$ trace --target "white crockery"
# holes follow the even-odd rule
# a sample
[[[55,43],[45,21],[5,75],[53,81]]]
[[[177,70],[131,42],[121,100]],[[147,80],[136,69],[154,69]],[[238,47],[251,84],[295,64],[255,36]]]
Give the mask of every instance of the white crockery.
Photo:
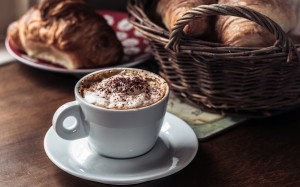
[[[46,154],[53,163],[61,169],[70,174],[83,179],[104,183],[118,185],[122,185],[135,184],[157,179],[168,176],[177,172],[186,167],[193,159],[197,153],[198,145],[198,140],[195,134],[188,124],[179,118],[169,113],[167,113],[157,141],[155,145],[150,151],[143,155],[138,157],[127,159],[114,159],[102,156],[94,152],[88,145],[87,138],[84,138],[71,141],[66,140],[59,137],[52,127],[47,131],[44,141],[44,146]]]
[[[55,132],[62,138],[68,140],[74,140],[87,137],[88,145],[99,154],[109,157],[118,158],[127,158],[139,156],[149,151],[157,141],[160,130],[164,120],[169,94],[169,89],[167,85],[166,93],[162,99],[155,103],[149,106],[135,109],[119,110],[101,108],[85,101],[78,92],[78,88],[83,79],[94,74],[100,73],[104,71],[110,71],[109,70],[101,70],[88,75],[79,80],[74,89],[76,101],[73,101],[65,104],[58,108],[53,117],[53,122],[52,122]],[[75,118],[75,122],[67,128],[64,125],[64,120],[71,116]],[[129,69],[135,71],[146,71],[132,68],[113,68],[116,69]]]

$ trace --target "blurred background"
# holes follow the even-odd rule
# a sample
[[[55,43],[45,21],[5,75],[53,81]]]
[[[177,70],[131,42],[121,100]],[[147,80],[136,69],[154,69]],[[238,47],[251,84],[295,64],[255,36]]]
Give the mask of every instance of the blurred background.
[[[13,61],[13,57],[8,54],[4,46],[5,39],[6,35],[6,31],[9,24],[17,19],[28,10],[28,8],[32,6],[33,4],[37,3],[37,0],[0,0],[0,65]]]
[[[18,18],[28,10],[28,8],[39,2],[41,0],[0,0],[0,42],[4,40],[7,27],[10,23]],[[104,9],[115,10],[126,11],[126,5],[128,1],[129,0],[86,0],[88,5],[93,8],[96,9]],[[289,2],[293,4],[293,8],[298,12],[298,18],[300,18],[300,13],[299,9],[300,5],[300,0],[288,0]],[[295,34],[300,35],[300,24],[297,24],[297,25],[296,29],[292,32]]]
[[[8,0],[10,1],[5,0],[1,0],[0,3],[0,39],[1,41],[4,40],[7,27],[9,24],[10,23],[15,20],[23,14],[32,4],[36,3],[36,1],[30,0]]]
[[[105,8],[103,9],[117,10],[121,10],[126,11],[126,8],[127,0],[108,0],[110,1],[106,0],[87,0],[87,3],[92,7],[96,9],[100,9]]]
[[[10,56],[9,55],[5,55],[6,52],[4,47],[4,43],[6,35],[6,31],[9,24],[14,21],[16,20],[22,15],[32,6],[38,3],[41,0],[0,0],[0,53],[2,60],[9,60]],[[88,5],[94,9],[104,9],[113,10],[126,11],[126,5],[128,1],[129,0],[86,0]],[[297,35],[296,37],[294,36],[293,38],[297,43],[300,42],[300,13],[299,9],[300,5],[300,0],[287,0],[293,4],[292,8],[293,7],[298,14],[298,23],[295,28],[292,32],[293,35]]]

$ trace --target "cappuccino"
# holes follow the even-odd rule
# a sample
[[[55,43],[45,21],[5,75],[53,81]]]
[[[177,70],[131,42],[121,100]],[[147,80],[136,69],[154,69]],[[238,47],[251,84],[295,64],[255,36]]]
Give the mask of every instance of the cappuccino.
[[[79,93],[87,102],[103,108],[112,109],[122,110],[131,109],[135,109],[151,105],[159,101],[166,95],[168,91],[168,87],[166,81],[154,74],[150,72],[142,70],[134,69],[115,69],[100,72],[87,77],[83,79],[79,86]]]
[[[67,140],[76,140],[81,138],[85,138],[89,146],[87,148],[101,155],[113,158],[133,158],[147,153],[156,143],[164,121],[169,95],[169,88],[166,82],[158,76],[150,72],[142,70],[130,68],[114,68],[96,71],[85,76],[77,82],[74,89],[75,101],[68,102],[59,107],[53,116],[52,122],[53,128],[60,137]],[[72,128],[64,123],[70,117],[75,118],[76,122],[72,122]]]

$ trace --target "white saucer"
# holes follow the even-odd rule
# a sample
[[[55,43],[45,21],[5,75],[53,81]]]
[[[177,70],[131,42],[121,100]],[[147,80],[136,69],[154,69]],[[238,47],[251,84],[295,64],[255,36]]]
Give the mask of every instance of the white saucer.
[[[164,177],[179,171],[188,165],[196,155],[198,147],[198,140],[195,134],[188,124],[179,118],[167,112],[164,123],[157,142],[153,149],[144,155],[135,158],[127,159],[114,159],[101,156],[90,150],[85,138],[77,140],[69,141],[60,138],[56,133],[52,127],[48,131],[44,140],[44,147],[47,155],[54,164],[66,172],[77,177],[93,181],[102,183],[119,185],[136,184]]]

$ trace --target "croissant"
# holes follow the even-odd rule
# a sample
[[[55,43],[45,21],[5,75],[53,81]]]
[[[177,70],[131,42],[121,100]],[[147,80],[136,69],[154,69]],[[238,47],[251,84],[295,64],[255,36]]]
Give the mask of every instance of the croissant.
[[[172,30],[172,29],[179,18],[180,19],[183,15],[183,14],[192,8],[195,7],[202,5],[206,5],[216,3],[216,0],[159,0],[157,4],[156,9],[157,14],[161,16],[163,22],[167,29]],[[209,19],[208,17],[205,17],[194,20],[187,25],[185,26],[183,30],[186,35],[196,37],[201,35],[205,33],[210,27]]]
[[[261,26],[249,20],[242,18],[230,16],[218,16],[215,27],[218,39],[222,43],[232,46],[241,47],[265,47],[273,45],[276,39],[274,35]],[[219,0],[218,4],[222,4],[236,6],[244,6],[254,10],[261,13],[270,18],[274,21],[286,32],[290,31],[294,27],[296,23],[296,16],[294,11],[292,11],[292,7],[286,1],[278,0]]]
[[[48,61],[62,66],[68,69],[87,68],[110,65],[117,63],[122,58],[123,52],[123,48],[114,31],[107,23],[105,19],[92,10],[86,5],[84,0],[45,0],[33,7],[24,15],[18,20],[10,24],[7,31],[7,36],[12,46],[27,53],[31,57]]]
[[[291,34],[296,35],[298,35],[299,37],[300,33],[300,1],[298,0],[290,0],[288,1],[293,9],[296,13],[296,15],[297,19],[296,24],[292,31],[291,30]]]

